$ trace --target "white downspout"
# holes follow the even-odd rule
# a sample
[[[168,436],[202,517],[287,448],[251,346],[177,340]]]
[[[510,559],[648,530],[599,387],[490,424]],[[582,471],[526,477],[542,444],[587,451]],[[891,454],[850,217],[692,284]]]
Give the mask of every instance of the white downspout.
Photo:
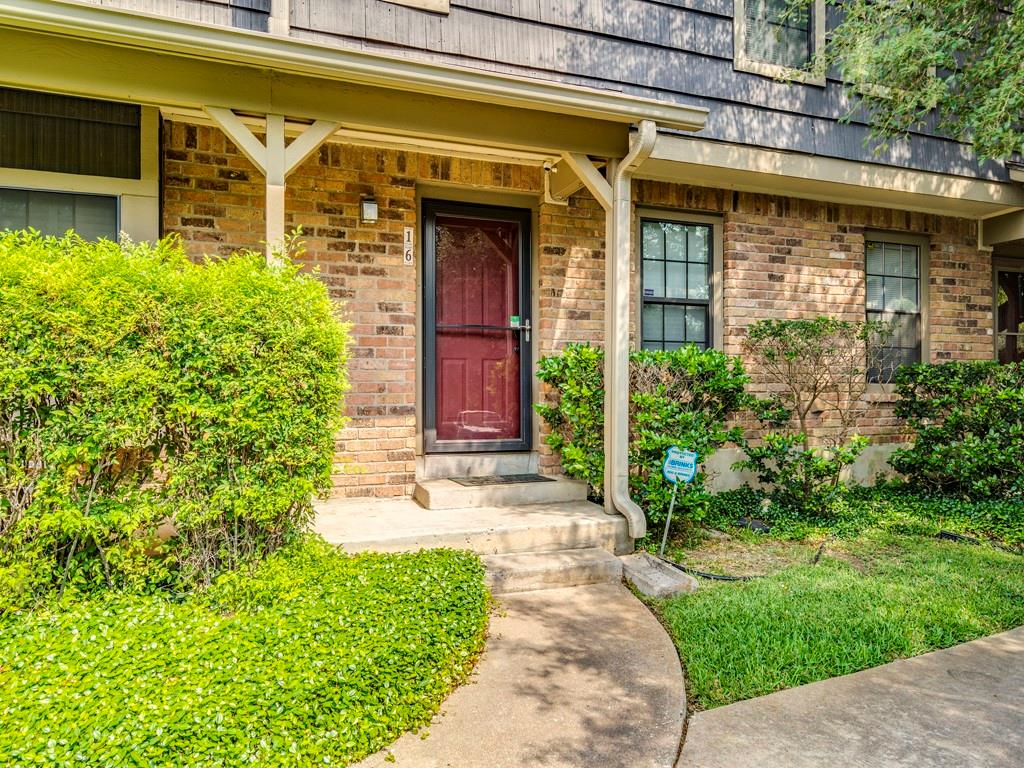
[[[621,161],[612,161],[607,169],[611,190],[611,207],[606,216],[605,389],[605,507],[608,512],[618,512],[627,518],[631,539],[642,538],[646,532],[646,517],[644,512],[629,496],[628,482],[629,464],[628,454],[629,432],[629,369],[630,283],[632,212],[631,186],[633,173],[651,155],[657,136],[657,127],[655,121],[645,120],[640,122],[636,138],[628,154]]]

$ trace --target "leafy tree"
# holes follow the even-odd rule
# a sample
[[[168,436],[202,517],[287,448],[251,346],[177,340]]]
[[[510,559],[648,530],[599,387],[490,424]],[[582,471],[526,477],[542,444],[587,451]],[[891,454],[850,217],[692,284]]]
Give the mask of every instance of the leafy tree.
[[[912,130],[929,129],[972,143],[977,154],[984,158],[1003,158],[1024,151],[1024,0],[827,0],[837,6],[842,20],[831,32],[828,43],[813,65],[817,72],[836,71],[856,96],[877,138],[890,139],[904,136]],[[794,0],[794,12],[805,12],[806,0]]]
[[[889,380],[891,325],[877,321],[851,322],[824,316],[811,319],[761,320],[750,325],[743,347],[774,393],[779,405],[773,409],[762,401],[759,416],[768,429],[755,440],[742,441],[747,458],[734,466],[755,472],[760,482],[769,487],[769,497],[782,508],[815,517],[823,514],[836,494],[842,491],[841,476],[867,446],[868,440],[856,432],[870,405],[866,398],[870,382]]]

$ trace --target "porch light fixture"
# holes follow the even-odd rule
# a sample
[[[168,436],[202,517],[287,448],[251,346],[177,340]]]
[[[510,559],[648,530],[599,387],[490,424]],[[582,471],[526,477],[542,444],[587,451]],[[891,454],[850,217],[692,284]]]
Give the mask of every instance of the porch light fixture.
[[[360,218],[362,223],[377,223],[379,215],[378,204],[376,200],[372,198],[363,198],[360,204]]]

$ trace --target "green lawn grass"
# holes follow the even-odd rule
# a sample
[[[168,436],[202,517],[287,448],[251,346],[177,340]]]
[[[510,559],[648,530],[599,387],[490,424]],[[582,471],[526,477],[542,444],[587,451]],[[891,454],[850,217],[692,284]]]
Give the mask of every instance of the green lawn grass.
[[[315,538],[272,555],[252,573],[236,572],[221,577],[210,590],[176,601],[163,597],[98,595],[61,608],[0,616],[0,765],[35,765],[260,766],[344,765],[386,746],[402,732],[426,724],[450,690],[464,678],[483,645],[487,621],[487,596],[480,559],[469,553],[437,550],[405,555],[342,555]]]
[[[810,565],[816,546],[808,546],[801,562],[788,561],[781,570],[749,582],[702,582],[698,593],[677,597],[658,606],[681,654],[686,671],[688,693],[694,709],[708,709],[779,690],[853,672],[963,642],[1024,624],[1024,557],[986,546],[972,546],[924,537],[870,531],[851,541],[831,541],[818,565]],[[749,549],[749,540],[738,541]]]

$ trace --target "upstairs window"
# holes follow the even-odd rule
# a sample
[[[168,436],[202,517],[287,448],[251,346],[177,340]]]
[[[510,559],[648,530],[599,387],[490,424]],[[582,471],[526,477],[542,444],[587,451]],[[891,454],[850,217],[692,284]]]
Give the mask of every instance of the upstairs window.
[[[735,0],[734,40],[735,50],[734,61],[737,69],[775,77],[784,77],[824,85],[824,79],[810,77],[804,70],[812,61],[815,53],[824,43],[824,25],[825,13],[824,0],[817,0],[806,6],[791,6],[787,0]]]
[[[704,350],[711,345],[712,331],[711,307],[712,303],[713,235],[711,224],[645,219],[641,220],[642,322],[642,345],[644,349],[673,350],[690,343]]]
[[[892,324],[894,334],[889,341],[887,354],[881,362],[881,370],[868,371],[869,380],[876,383],[891,383],[895,370],[901,365],[921,362],[923,358],[923,338],[925,299],[927,280],[925,249],[922,243],[898,236],[888,237],[882,235],[878,239],[870,238],[866,239],[866,313],[868,321],[880,321]]]
[[[269,28],[269,19],[271,12],[271,0],[228,0],[231,11],[231,23],[233,27],[260,32],[267,32]]]

